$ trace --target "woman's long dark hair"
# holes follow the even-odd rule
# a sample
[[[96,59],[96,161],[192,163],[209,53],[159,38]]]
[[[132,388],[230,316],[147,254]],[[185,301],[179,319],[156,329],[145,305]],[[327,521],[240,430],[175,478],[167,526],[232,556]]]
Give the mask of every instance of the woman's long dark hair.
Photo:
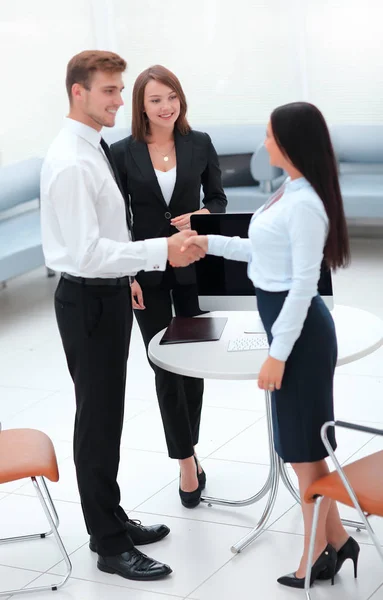
[[[333,269],[346,266],[350,260],[350,251],[347,227],[338,176],[336,160],[327,124],[322,114],[314,105],[304,102],[296,102],[284,105],[275,109],[271,115],[271,126],[274,138],[278,146],[283,153],[311,185],[323,202],[329,221],[329,231],[324,251],[324,257],[328,266]]]

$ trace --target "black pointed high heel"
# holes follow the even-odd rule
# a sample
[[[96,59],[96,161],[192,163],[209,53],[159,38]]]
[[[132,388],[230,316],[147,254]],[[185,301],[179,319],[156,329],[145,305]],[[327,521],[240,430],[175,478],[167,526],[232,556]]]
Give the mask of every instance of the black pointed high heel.
[[[357,570],[360,547],[356,540],[350,536],[343,546],[339,550],[337,553],[337,561],[336,565],[335,574],[339,572],[344,563],[347,559],[351,559],[353,561],[354,569],[354,577],[357,578]],[[318,579],[323,580],[330,579],[330,574],[327,570],[319,574]]]
[[[310,581],[310,587],[316,579],[319,579],[319,575],[324,571],[329,573],[333,586],[334,584],[334,579],[337,560],[337,552],[329,543],[320,555],[312,567]],[[305,577],[301,578],[297,578],[295,573],[280,577],[277,581],[281,584],[290,587],[304,589]]]
[[[337,574],[343,565],[343,564],[347,559],[351,559],[353,561],[354,569],[354,578],[357,578],[357,570],[360,547],[356,540],[350,536],[347,541],[340,549],[337,554],[337,562],[335,574],[336,572]]]
[[[195,455],[194,454],[194,459],[196,464],[197,472],[197,476],[199,484],[200,489],[201,491],[205,489],[206,485],[206,475],[203,469],[201,473],[198,472],[199,463]]]

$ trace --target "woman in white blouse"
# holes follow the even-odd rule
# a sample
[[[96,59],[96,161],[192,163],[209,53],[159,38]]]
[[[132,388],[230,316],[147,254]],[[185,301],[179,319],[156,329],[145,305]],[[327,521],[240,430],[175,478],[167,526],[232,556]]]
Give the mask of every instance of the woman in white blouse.
[[[326,123],[320,111],[312,104],[299,102],[285,105],[273,110],[267,129],[266,145],[271,164],[283,168],[289,176],[284,185],[253,216],[249,230],[249,239],[231,238],[213,235],[192,237],[184,245],[198,244],[210,254],[249,262],[248,273],[256,289],[259,312],[269,339],[270,350],[259,376],[258,387],[272,391],[272,411],[275,449],[283,460],[292,464],[299,481],[305,532],[304,552],[297,570],[277,580],[280,584],[303,589],[314,505],[304,503],[304,493],[310,483],[329,472],[325,460],[327,453],[319,434],[324,422],[334,419],[333,404],[333,379],[337,356],[337,343],[333,319],[317,292],[321,264],[324,257],[328,268],[345,267],[349,261],[349,243],[333,148]],[[348,557],[357,565],[359,545],[344,531],[335,502],[327,500],[322,504],[315,549],[311,583],[316,579],[332,579]],[[335,436],[331,435],[331,445],[336,448]]]

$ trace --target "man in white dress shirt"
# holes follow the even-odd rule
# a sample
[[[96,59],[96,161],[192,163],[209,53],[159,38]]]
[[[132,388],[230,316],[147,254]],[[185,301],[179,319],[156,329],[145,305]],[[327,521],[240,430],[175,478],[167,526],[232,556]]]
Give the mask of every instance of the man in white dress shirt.
[[[185,266],[204,255],[201,251],[193,247],[189,253],[181,253],[180,248],[191,232],[183,232],[166,239],[154,239],[132,242],[129,228],[129,211],[121,192],[108,147],[101,138],[101,128],[114,126],[117,110],[122,106],[123,74],[127,63],[113,52],[85,51],[72,58],[68,65],[66,83],[70,104],[70,111],[63,128],[50,146],[43,166],[41,178],[41,212],[43,247],[47,266],[62,273],[55,295],[56,315],[69,370],[75,386],[76,412],[74,435],[74,457],[84,519],[90,536],[90,548],[98,554],[97,567],[104,572],[116,573],[128,579],[151,580],[166,577],[171,571],[169,566],[158,562],[139,552],[134,546],[159,541],[170,532],[164,524],[145,527],[138,522],[130,520],[120,505],[120,491],[116,480],[118,469],[124,406],[126,370],[132,322],[130,278],[140,271],[165,270],[167,260],[177,266]]]

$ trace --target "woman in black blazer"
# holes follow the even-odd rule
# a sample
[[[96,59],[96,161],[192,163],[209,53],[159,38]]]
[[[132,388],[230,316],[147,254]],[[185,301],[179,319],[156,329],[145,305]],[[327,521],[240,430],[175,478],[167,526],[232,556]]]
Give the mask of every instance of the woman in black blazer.
[[[130,199],[135,240],[171,236],[179,230],[190,229],[190,214],[196,213],[225,212],[227,201],[222,185],[217,154],[208,135],[191,129],[186,118],[187,104],[180,82],[174,74],[158,64],[139,74],[133,89],[132,135],[112,145],[111,149],[126,197]],[[194,448],[198,441],[203,393],[203,380],[170,373],[150,363],[155,373],[156,388],[169,455],[180,462],[180,497],[183,505],[191,509],[199,504],[202,490],[205,486],[206,477],[195,455]],[[132,285],[133,308],[147,349],[153,336],[168,325],[172,317],[172,306],[177,316],[191,317],[200,314],[194,266],[175,268],[168,266],[165,272],[140,272]],[[203,209],[199,209],[201,184],[203,189]]]

